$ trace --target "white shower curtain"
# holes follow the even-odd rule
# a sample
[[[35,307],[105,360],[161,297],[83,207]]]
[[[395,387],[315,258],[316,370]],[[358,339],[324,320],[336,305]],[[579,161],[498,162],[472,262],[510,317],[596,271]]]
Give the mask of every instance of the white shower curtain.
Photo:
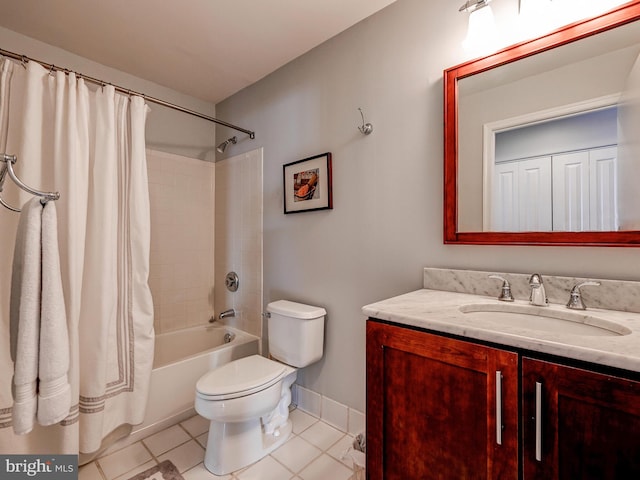
[[[99,450],[105,438],[117,436],[129,426],[143,422],[153,355],[153,306],[148,284],[150,231],[149,206],[144,133],[147,110],[143,98],[118,94],[110,85],[91,91],[76,74],[51,73],[35,62],[24,65],[1,58],[0,99],[0,151],[17,156],[16,173],[28,185],[43,190],[58,190],[61,196],[57,204],[61,269],[70,341],[72,407],[67,418],[56,426],[36,428],[28,435],[14,435],[11,423],[11,380],[13,367],[9,351],[9,302],[10,268],[18,216],[0,206],[0,452],[26,454],[91,453]],[[30,198],[7,179],[2,197],[10,204],[20,206]]]

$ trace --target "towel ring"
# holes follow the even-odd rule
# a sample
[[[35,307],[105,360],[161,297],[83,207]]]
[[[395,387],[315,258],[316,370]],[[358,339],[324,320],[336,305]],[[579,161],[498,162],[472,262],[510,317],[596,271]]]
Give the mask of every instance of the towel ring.
[[[9,210],[17,213],[21,212],[21,209],[15,208],[8,204],[0,197],[0,204]]]
[[[4,183],[4,180],[7,173],[7,166],[5,165],[4,164],[0,170],[0,193],[2,192]],[[18,208],[13,207],[4,201],[0,195],[0,204],[9,210],[20,213],[18,212],[22,211]]]
[[[9,155],[2,153],[0,156],[0,161],[4,162],[4,166],[0,172],[0,192],[1,194],[7,172],[14,183],[23,190],[33,195],[41,197],[41,202],[44,206],[49,200],[58,200],[60,196],[59,192],[44,192],[30,187],[25,184],[18,178],[13,169],[13,164],[15,164],[17,160],[16,155]],[[20,212],[21,210],[9,205],[0,197],[0,204],[11,211]]]

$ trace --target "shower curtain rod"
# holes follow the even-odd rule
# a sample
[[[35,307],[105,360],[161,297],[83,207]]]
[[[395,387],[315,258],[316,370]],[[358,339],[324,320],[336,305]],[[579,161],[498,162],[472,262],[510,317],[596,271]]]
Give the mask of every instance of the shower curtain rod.
[[[107,85],[112,85],[116,91],[124,94],[140,96],[147,101],[179,111],[183,113],[189,114],[214,123],[225,126],[234,130],[242,132],[248,135],[250,139],[255,139],[255,132],[212,117],[180,106],[172,103],[121,87],[112,84],[98,79],[75,72],[78,77],[82,78],[86,81],[102,86]],[[24,64],[29,61],[33,61],[41,65],[45,68],[50,70],[50,72],[59,71],[70,74],[71,70],[53,65],[27,56],[0,49],[0,55],[8,57],[20,61]]]

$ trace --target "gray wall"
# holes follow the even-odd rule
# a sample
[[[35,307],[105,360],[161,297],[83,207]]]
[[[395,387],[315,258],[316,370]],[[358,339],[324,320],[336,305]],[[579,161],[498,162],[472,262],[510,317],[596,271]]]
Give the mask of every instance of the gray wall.
[[[443,119],[442,70],[467,59],[460,45],[466,33],[466,18],[450,0],[400,0],[216,106],[218,116],[257,131],[256,140],[242,139],[228,151],[230,155],[264,146],[264,282],[265,302],[283,298],[324,306],[328,311],[324,360],[299,372],[299,384],[363,411],[364,407],[365,369],[365,321],[360,309],[362,305],[422,287],[422,268],[426,266],[608,278],[640,280],[640,250],[632,248],[447,246],[442,243]],[[327,151],[333,152],[334,210],[283,215],[282,164]],[[362,106],[367,120],[374,125],[374,132],[366,138],[356,130],[361,121],[357,108]],[[218,139],[231,132],[220,130]]]
[[[212,103],[197,99],[143,79],[103,65],[4,28],[0,26],[0,48],[36,59],[49,64],[53,64],[106,82],[160,99],[211,116],[215,116],[215,107]],[[214,158],[215,132],[214,123],[158,105],[149,103],[151,111],[147,118],[146,138],[148,147],[152,149],[196,158],[212,160]]]

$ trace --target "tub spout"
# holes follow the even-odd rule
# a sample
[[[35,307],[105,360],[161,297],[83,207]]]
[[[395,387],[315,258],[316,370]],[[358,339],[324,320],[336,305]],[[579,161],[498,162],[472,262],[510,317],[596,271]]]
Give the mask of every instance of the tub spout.
[[[234,309],[229,309],[224,311],[219,314],[218,319],[221,320],[227,317],[235,317],[236,313]]]

